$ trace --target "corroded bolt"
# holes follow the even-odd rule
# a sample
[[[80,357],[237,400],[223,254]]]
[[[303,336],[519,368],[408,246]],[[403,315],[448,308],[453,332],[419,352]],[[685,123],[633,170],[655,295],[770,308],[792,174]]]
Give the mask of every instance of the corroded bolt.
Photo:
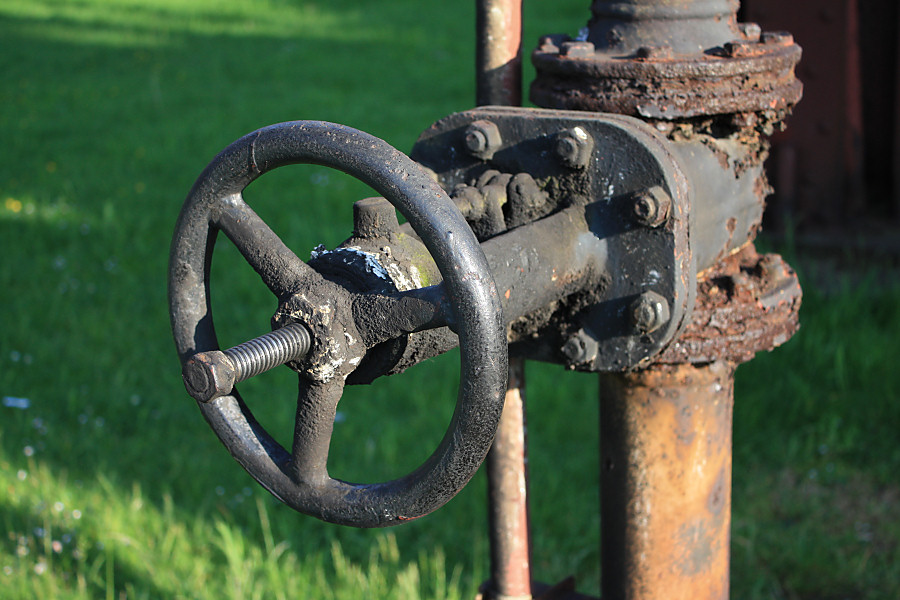
[[[570,58],[589,58],[594,56],[595,52],[595,48],[594,44],[588,41],[569,40],[560,44],[560,49],[559,54]]]
[[[382,197],[370,197],[355,202],[353,208],[354,232],[357,237],[368,238],[384,237],[400,228],[395,209],[392,204]]]
[[[648,45],[639,47],[636,52],[636,57],[643,59],[668,59],[673,57],[673,49],[667,45]]]
[[[582,128],[577,126],[566,130],[558,134],[555,141],[554,150],[557,156],[562,159],[563,163],[572,168],[584,168],[589,164],[594,146],[594,139]]]
[[[760,54],[762,50],[757,42],[745,39],[741,39],[728,42],[723,45],[723,48],[726,56],[733,58],[741,58],[754,56]]]
[[[654,186],[649,189],[634,193],[631,207],[632,211],[632,217],[637,224],[653,228],[658,227],[665,223],[668,218],[671,208],[671,198],[660,186]]]
[[[235,384],[285,363],[302,358],[309,350],[311,346],[310,334],[306,327],[298,323],[291,323],[284,327],[224,351],[213,351],[197,353],[188,359],[184,364],[182,372],[183,380],[188,393],[199,402],[206,402],[230,394]]]
[[[479,120],[470,124],[465,132],[465,147],[470,154],[478,158],[485,160],[491,159],[496,151],[499,150],[502,144],[502,139],[498,128],[493,122],[485,120]]]
[[[760,41],[765,44],[789,46],[794,43],[794,39],[792,33],[781,31],[776,31],[772,32],[765,32],[761,34]]]
[[[656,292],[648,291],[640,295],[632,304],[630,308],[630,314],[635,332],[642,334],[649,334],[658,329],[670,320],[670,312],[667,300],[662,296]]]
[[[578,365],[587,363],[595,359],[599,348],[596,340],[582,329],[568,338],[561,349],[562,353],[568,360],[570,365]]]
[[[759,41],[761,33],[761,28],[759,24],[751,22],[737,24],[744,39],[751,41]]]

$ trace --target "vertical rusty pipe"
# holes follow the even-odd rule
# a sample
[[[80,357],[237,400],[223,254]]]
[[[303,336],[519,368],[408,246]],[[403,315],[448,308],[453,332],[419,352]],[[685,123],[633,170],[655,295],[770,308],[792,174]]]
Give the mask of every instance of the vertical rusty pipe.
[[[509,369],[509,383],[500,424],[487,460],[491,554],[491,577],[487,597],[496,600],[531,600],[530,538],[527,493],[527,437],[524,384],[524,359],[511,359]]]
[[[522,0],[478,0],[476,7],[476,99],[477,105],[504,105],[517,106],[521,104],[522,96]]]
[[[494,443],[487,457],[491,558],[491,578],[484,596],[498,600],[531,600],[530,539],[527,500],[527,452],[525,414],[524,360],[510,357],[509,382],[503,412]],[[522,105],[522,0],[479,0],[476,4],[476,104],[481,105]]]
[[[640,372],[600,375],[601,461],[601,541],[603,598],[622,600],[646,600],[664,598],[671,600],[726,600],[729,592],[729,561],[733,386],[734,365],[724,360],[705,364],[656,365]]]

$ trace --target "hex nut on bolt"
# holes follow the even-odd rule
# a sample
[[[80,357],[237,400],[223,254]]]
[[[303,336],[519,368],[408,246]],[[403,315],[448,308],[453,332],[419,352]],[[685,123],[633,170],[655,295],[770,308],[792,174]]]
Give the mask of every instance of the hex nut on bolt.
[[[640,225],[653,228],[658,227],[665,223],[668,218],[671,208],[672,201],[669,195],[659,186],[654,186],[648,189],[638,192],[633,196],[631,208],[634,221]]]
[[[655,292],[650,291],[642,294],[632,303],[630,310],[630,314],[635,332],[641,334],[649,334],[658,329],[670,320],[670,312],[668,301],[662,296]]]
[[[582,329],[575,334],[568,338],[561,349],[562,353],[568,360],[570,365],[578,365],[587,363],[595,359],[599,351],[599,347],[596,340]]]
[[[233,365],[223,352],[219,351],[197,353],[185,362],[182,373],[185,386],[189,394],[195,399],[201,402],[207,402],[230,393],[235,385],[235,370]]]
[[[556,154],[562,161],[567,166],[571,168],[584,168],[589,164],[594,147],[594,139],[581,127],[577,126],[562,132],[557,135],[554,146],[554,150]]]
[[[465,131],[465,146],[467,150],[472,156],[485,160],[491,159],[496,151],[502,146],[502,139],[498,128],[493,122],[485,120],[479,120],[470,124]]]

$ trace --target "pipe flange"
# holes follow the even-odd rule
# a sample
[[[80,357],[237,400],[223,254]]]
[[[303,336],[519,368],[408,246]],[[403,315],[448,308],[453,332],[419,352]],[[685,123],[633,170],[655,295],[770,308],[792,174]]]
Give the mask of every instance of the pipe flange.
[[[802,93],[802,86],[794,72],[802,51],[788,33],[763,33],[756,39],[754,33],[696,54],[674,54],[669,47],[642,46],[632,51],[598,48],[588,41],[573,41],[565,35],[545,36],[531,56],[538,74],[531,87],[530,99],[541,107],[617,113],[648,119],[669,120],[711,115],[769,111],[784,112],[798,102]]]

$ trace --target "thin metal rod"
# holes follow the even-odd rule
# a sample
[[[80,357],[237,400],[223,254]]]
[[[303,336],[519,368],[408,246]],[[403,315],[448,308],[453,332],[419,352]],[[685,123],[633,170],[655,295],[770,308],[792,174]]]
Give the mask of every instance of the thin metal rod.
[[[478,0],[476,8],[476,102],[479,105],[503,105],[516,106],[521,105],[522,97],[522,0]]]
[[[529,518],[528,507],[527,436],[525,408],[525,398],[524,359],[511,357],[509,364],[509,381],[504,408],[496,436],[487,458],[491,560],[491,578],[487,597],[496,600],[523,600],[532,598]]]
[[[532,599],[529,520],[527,498],[527,447],[526,436],[524,359],[510,358],[508,385],[503,412],[495,439],[487,458],[491,557],[491,577],[486,597],[498,600],[528,600]],[[522,101],[522,0],[478,0],[476,8],[476,101],[478,105],[499,105],[520,106]]]
[[[601,512],[602,597],[620,600],[694,600],[698,598],[727,600],[729,592],[729,552],[731,509],[732,425],[734,366],[725,360],[701,365],[657,365],[636,373],[600,374]]]

